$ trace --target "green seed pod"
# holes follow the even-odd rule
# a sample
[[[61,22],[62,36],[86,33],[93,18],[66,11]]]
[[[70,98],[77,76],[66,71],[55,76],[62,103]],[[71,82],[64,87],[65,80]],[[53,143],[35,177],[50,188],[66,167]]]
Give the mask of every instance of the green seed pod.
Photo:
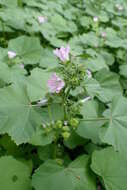
[[[63,160],[58,158],[54,159],[56,160],[57,164],[62,165],[63,165]]]
[[[67,126],[63,126],[62,130],[65,131],[70,131],[70,128]]]
[[[77,127],[79,123],[79,122],[76,118],[72,118],[70,121],[70,125],[75,128],[77,128]]]
[[[58,120],[56,123],[56,128],[62,128],[63,124],[62,121]]]
[[[70,133],[66,131],[67,132],[63,132],[62,135],[62,137],[66,140],[70,137]]]
[[[51,127],[46,127],[48,128],[45,128],[46,133],[50,133],[52,129]]]

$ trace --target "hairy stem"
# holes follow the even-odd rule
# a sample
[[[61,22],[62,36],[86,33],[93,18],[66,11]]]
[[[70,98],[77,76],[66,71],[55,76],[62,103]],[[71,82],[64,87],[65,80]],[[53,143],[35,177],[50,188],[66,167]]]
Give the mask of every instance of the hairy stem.
[[[67,101],[71,88],[68,88],[67,92],[65,93],[63,97],[63,101],[64,113],[64,119],[66,120],[68,117],[68,112],[67,105]]]
[[[51,109],[49,104],[48,107],[48,112],[50,121],[52,124],[53,119],[52,121],[52,114]]]
[[[53,154],[53,158],[56,159],[57,154],[56,156],[57,152],[57,138],[54,142],[54,149]]]
[[[1,20],[2,31],[4,39],[6,39],[5,30],[4,22]]]

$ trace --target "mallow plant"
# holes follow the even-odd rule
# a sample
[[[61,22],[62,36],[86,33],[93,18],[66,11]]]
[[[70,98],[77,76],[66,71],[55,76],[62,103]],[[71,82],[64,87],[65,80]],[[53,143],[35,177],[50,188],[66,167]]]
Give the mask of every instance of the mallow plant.
[[[72,132],[76,130],[79,124],[81,118],[80,115],[80,109],[83,103],[91,99],[91,97],[76,97],[78,96],[73,97],[72,93],[79,87],[83,84],[84,80],[85,77],[90,78],[91,78],[91,72],[85,69],[85,67],[81,64],[79,64],[75,63],[75,58],[70,52],[70,48],[68,44],[65,48],[62,46],[59,50],[58,48],[53,51],[54,55],[59,59],[59,63],[57,67],[51,71],[51,75],[48,80],[47,82],[48,92],[44,99],[40,100],[37,104],[39,106],[44,106],[46,105],[48,107],[49,121],[47,124],[42,124],[42,125],[46,132],[53,130],[55,133],[55,137],[54,141],[58,143],[61,140],[67,140],[70,136]],[[50,110],[51,105],[55,103],[56,101],[60,104],[63,109],[63,111],[64,115],[62,120],[54,120],[52,112],[51,108]],[[84,92],[80,92],[85,95],[85,90],[84,88]]]
[[[127,79],[127,0],[119,0],[115,1],[111,0],[61,0],[0,0],[0,190],[127,190]]]

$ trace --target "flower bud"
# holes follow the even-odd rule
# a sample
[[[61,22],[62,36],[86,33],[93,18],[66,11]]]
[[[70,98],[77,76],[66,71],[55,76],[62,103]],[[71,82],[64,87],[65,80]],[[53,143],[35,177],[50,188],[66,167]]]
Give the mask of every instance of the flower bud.
[[[70,120],[70,124],[74,129],[77,128],[77,127],[79,123],[79,121],[75,118],[73,118]]]
[[[56,128],[62,128],[63,124],[62,121],[58,120],[56,123]]]
[[[63,126],[62,130],[65,131],[70,131],[70,128],[67,126]]]
[[[56,164],[63,165],[63,160],[58,158],[57,158],[54,160],[58,163]]]
[[[46,133],[50,133],[52,129],[51,127],[46,127],[48,128],[45,128]]]

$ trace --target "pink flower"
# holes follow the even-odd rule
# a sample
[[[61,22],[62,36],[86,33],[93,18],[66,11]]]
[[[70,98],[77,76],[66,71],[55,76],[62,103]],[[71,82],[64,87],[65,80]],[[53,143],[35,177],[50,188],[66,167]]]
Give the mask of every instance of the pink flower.
[[[38,16],[38,22],[41,24],[45,23],[46,19],[44,16]]]
[[[12,51],[8,51],[8,55],[9,59],[14,59],[12,58],[16,57],[16,53]]]
[[[92,78],[92,74],[90,70],[87,69],[86,72],[88,79]]]
[[[51,77],[48,81],[48,85],[47,83],[49,89],[51,93],[59,93],[61,90],[61,88],[62,90],[65,85],[64,81],[55,74],[57,73],[53,73]]]
[[[58,48],[52,52],[63,62],[68,61],[69,61],[70,45],[69,47],[69,44],[66,48],[62,46],[59,50]]]

